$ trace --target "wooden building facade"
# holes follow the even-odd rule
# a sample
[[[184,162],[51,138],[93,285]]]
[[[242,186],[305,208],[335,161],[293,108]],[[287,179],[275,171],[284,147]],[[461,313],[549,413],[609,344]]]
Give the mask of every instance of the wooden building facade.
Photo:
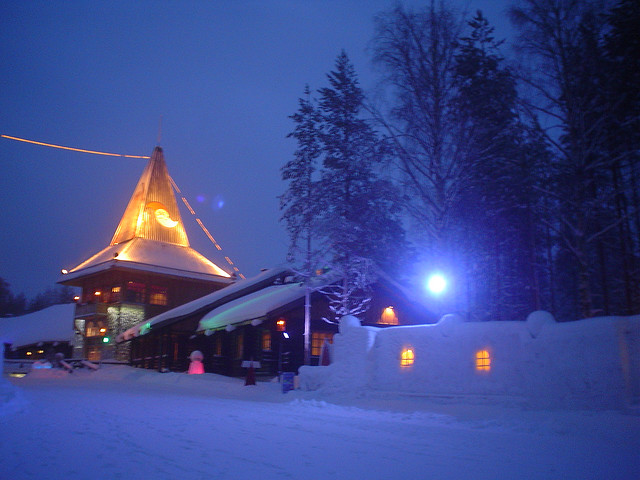
[[[130,343],[131,364],[138,367],[156,369],[160,371],[187,371],[191,352],[198,350],[203,353],[205,371],[230,376],[246,375],[246,367],[250,361],[258,362],[257,374],[273,376],[283,371],[296,371],[304,362],[304,315],[305,289],[286,268],[276,268],[263,272],[253,279],[242,281],[175,309],[125,331],[117,340],[121,343]],[[364,325],[387,326],[432,323],[437,319],[422,307],[417,305],[395,286],[381,278],[373,287],[373,296],[370,309],[361,317]],[[332,318],[327,299],[322,293],[315,291],[311,293],[310,360],[312,365],[318,364],[325,340],[330,343],[338,330],[336,324],[326,322],[323,318]]]

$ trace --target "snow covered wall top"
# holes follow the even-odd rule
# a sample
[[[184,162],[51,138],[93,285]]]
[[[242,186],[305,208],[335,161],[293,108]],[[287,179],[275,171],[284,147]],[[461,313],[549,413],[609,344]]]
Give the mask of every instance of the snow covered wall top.
[[[638,404],[640,400],[640,316],[597,318],[558,324],[548,312],[534,312],[523,322],[464,322],[459,316],[447,315],[434,325],[381,328],[355,326],[352,321],[334,337],[332,364],[327,367],[302,367],[300,372],[302,388],[332,390],[364,386],[374,389],[408,394],[506,396],[523,399],[531,405],[588,408],[622,408]]]

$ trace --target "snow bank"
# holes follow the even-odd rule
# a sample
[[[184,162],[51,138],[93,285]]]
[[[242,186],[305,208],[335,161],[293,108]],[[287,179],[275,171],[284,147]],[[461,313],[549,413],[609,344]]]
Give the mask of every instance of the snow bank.
[[[367,353],[372,348],[375,338],[377,329],[373,327],[362,327],[360,321],[354,316],[345,316],[340,320],[339,329],[339,334],[335,335],[331,353],[332,364],[324,367],[311,367],[307,366],[299,368],[300,378],[300,389],[313,390],[322,387],[325,392],[338,392],[351,391],[363,388],[368,384],[367,368],[368,370]]]
[[[0,417],[21,410],[25,403],[25,401],[20,390],[16,387],[9,383],[3,374],[0,374]],[[0,372],[4,372],[4,343],[0,342],[0,365],[1,369]]]
[[[381,329],[356,325],[349,318],[334,339],[333,352],[334,363],[322,371],[315,367],[305,367],[300,370],[300,388],[332,391],[341,388],[355,390],[366,386],[374,390],[420,395],[470,395],[497,398],[501,396],[520,399],[531,405],[585,408],[625,408],[640,402],[640,316],[597,318],[558,324],[548,312],[533,312],[525,322],[464,322],[460,316],[447,315],[434,325],[406,326]]]

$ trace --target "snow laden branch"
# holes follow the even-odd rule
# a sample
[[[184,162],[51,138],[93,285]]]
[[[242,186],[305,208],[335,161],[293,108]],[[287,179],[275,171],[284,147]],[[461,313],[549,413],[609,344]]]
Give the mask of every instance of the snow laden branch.
[[[339,264],[336,270],[330,272],[331,277],[339,279],[333,283],[320,287],[317,290],[326,296],[329,302],[329,308],[333,314],[333,318],[322,317],[324,321],[328,323],[337,324],[340,318],[346,315],[358,316],[366,312],[371,301],[371,285],[376,279],[374,263],[370,259],[355,257],[346,264]]]

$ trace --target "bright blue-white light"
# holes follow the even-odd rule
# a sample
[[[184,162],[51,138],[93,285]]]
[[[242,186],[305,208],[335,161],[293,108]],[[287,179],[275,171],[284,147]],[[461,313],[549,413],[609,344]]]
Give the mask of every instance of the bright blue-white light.
[[[284,338],[288,339],[290,338],[288,333],[287,332],[283,332],[283,334]]]
[[[432,274],[428,279],[427,283],[427,287],[430,292],[436,295],[443,293],[447,286],[447,282],[444,276],[440,274]]]

